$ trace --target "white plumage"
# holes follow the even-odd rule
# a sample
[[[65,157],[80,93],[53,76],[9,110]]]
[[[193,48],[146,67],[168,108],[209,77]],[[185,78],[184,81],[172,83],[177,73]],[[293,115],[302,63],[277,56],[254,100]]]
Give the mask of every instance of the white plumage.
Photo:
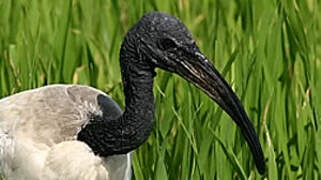
[[[77,85],[51,85],[44,87],[22,92],[0,100],[0,168],[2,174],[9,180],[106,180],[126,180],[131,178],[131,154],[120,155],[116,155],[104,158],[95,155],[86,144],[76,140],[77,134],[89,121],[88,114],[102,115],[102,110],[112,118],[116,118],[122,114],[122,112],[118,105],[106,94],[96,89],[90,87]],[[97,95],[103,95],[104,99],[103,104],[98,105],[97,100]]]

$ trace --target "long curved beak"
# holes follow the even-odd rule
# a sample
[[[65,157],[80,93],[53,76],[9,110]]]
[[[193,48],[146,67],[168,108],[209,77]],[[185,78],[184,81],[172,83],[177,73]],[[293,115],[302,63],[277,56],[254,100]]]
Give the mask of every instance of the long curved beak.
[[[246,140],[250,148],[254,158],[255,163],[259,173],[263,174],[265,170],[264,155],[258,138],[252,124],[249,119],[240,101],[231,88],[228,84],[207,58],[197,51],[187,62],[186,60],[177,62],[180,64],[176,68],[176,72],[181,76],[195,85],[211,97],[215,101],[219,104],[219,106],[227,112],[227,113],[241,129],[242,133]]]

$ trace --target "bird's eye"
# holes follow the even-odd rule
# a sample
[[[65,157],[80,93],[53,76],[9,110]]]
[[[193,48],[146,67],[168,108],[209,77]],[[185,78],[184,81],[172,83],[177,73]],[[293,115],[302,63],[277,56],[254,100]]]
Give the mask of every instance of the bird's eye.
[[[176,43],[172,40],[168,38],[164,38],[166,39],[161,39],[159,43],[159,48],[163,50],[165,50],[169,49],[174,48],[176,47]]]

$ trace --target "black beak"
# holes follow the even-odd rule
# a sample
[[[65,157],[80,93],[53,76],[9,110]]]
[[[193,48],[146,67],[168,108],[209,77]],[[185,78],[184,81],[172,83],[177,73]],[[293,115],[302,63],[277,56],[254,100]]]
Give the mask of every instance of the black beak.
[[[240,101],[235,94],[231,88],[228,84],[207,58],[197,51],[193,56],[190,56],[188,61],[185,60],[177,62],[180,64],[176,68],[176,73],[177,73],[187,80],[191,82],[207,94],[223,108],[227,113],[235,122],[241,129],[242,133],[246,140],[250,148],[254,158],[255,163],[259,173],[263,174],[265,170],[264,155],[258,138],[252,124],[249,119]]]

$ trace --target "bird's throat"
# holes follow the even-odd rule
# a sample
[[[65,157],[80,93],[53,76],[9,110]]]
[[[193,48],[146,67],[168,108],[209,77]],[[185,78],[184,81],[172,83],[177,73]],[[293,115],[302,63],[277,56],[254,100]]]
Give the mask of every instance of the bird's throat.
[[[123,61],[121,61],[122,75],[125,97],[125,111],[118,119],[108,119],[108,115],[103,115],[106,117],[92,117],[93,120],[86,125],[78,134],[78,140],[86,142],[96,155],[107,156],[118,154],[125,154],[139,147],[149,136],[152,130],[154,122],[154,105],[153,86],[154,68],[142,63],[136,63],[132,61],[127,62],[128,58]],[[127,60],[126,64],[123,63]]]
[[[123,77],[124,85],[125,101],[126,105],[124,113],[121,118],[122,128],[122,146],[123,150],[128,151],[135,149],[143,143],[149,136],[152,130],[154,119],[154,107],[153,84],[153,78],[151,73],[147,73],[149,74],[145,74],[143,78],[136,78],[130,77],[126,83]]]

